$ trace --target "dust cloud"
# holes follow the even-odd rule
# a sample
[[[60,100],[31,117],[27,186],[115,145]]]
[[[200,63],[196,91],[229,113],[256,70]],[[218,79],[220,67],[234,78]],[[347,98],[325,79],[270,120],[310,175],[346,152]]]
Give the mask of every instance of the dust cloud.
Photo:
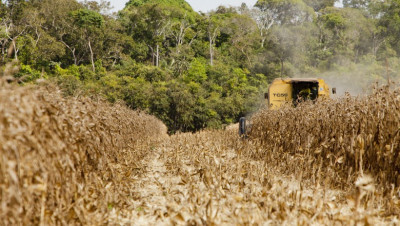
[[[329,72],[321,74],[320,78],[324,79],[330,88],[336,88],[337,92],[336,96],[342,96],[348,93],[353,96],[364,96],[370,94],[372,89],[377,85],[380,86],[385,84],[388,82],[382,77],[373,77],[367,76],[363,74],[352,72]]]
[[[294,76],[297,77],[312,77],[324,79],[330,88],[336,88],[337,92],[336,97],[340,97],[348,93],[353,96],[363,96],[367,95],[371,93],[374,87],[379,87],[388,84],[388,79],[387,73],[383,67],[379,67],[363,64],[354,64],[347,67],[342,67],[337,70],[328,71],[320,74],[312,75],[308,75]],[[395,76],[390,75],[389,80],[391,82],[396,82]]]

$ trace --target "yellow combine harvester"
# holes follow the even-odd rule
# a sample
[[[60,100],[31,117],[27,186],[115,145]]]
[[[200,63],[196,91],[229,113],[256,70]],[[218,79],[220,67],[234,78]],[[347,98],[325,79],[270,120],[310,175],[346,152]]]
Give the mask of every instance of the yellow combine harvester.
[[[274,80],[271,84],[269,88],[269,92],[265,94],[265,98],[269,109],[279,109],[282,105],[290,103],[294,106],[297,106],[297,104],[304,101],[309,100],[325,99],[330,97],[330,90],[328,86],[323,79],[317,78],[289,78],[283,79],[279,78]],[[239,134],[243,137],[246,133],[246,120],[244,117],[239,120]],[[333,88],[331,93],[336,94],[336,88]]]
[[[288,78],[286,79],[275,79],[272,83],[269,88],[269,92],[265,94],[265,98],[267,101],[267,106],[271,109],[276,109],[280,108],[283,104],[287,103],[291,103],[295,106],[300,102],[307,100],[313,100],[327,98],[330,96],[330,91],[328,86],[323,79],[315,78]],[[333,94],[337,93],[334,87],[332,90]]]

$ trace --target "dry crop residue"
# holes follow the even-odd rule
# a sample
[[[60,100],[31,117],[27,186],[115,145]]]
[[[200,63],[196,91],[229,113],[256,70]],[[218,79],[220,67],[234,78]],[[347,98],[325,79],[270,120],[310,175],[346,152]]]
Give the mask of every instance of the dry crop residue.
[[[254,143],[238,140],[236,131],[206,131],[194,134],[180,134],[172,136],[164,145],[159,147],[148,160],[148,173],[137,181],[138,194],[134,212],[123,211],[125,218],[115,218],[115,222],[122,223],[132,223],[136,225],[200,225],[263,224],[284,225],[331,224],[346,225],[358,223],[363,224],[383,224],[398,223],[396,213],[388,213],[389,207],[384,205],[384,199],[379,192],[373,189],[375,182],[367,176],[361,177],[357,183],[346,185],[345,189],[336,188],[325,178],[308,178],[299,171],[288,174],[282,165],[272,163],[262,158],[255,159],[252,151],[257,148]],[[399,203],[397,199],[392,201]]]
[[[35,90],[0,84],[0,97],[0,225],[60,224],[109,225],[285,225],[369,225],[399,224],[400,195],[397,182],[398,175],[399,137],[399,96],[396,92],[378,91],[372,96],[364,99],[349,98],[342,100],[271,111],[262,112],[254,117],[252,131],[248,140],[238,139],[237,129],[198,132],[194,134],[178,134],[168,137],[165,126],[152,116],[130,110],[120,105],[111,105],[98,100],[83,98],[64,98],[54,89]]]

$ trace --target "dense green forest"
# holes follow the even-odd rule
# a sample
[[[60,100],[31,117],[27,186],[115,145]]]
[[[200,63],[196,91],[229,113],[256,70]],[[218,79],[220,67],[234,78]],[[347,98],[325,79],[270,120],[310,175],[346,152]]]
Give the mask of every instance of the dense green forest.
[[[259,108],[269,82],[278,77],[306,76],[311,77],[328,75],[357,77],[364,81],[387,77],[398,78],[400,59],[400,0],[343,0],[343,8],[334,7],[335,0],[259,0],[255,6],[243,5],[237,8],[220,7],[209,13],[196,13],[185,0],[130,0],[124,9],[117,13],[110,13],[110,4],[106,2],[66,0],[7,0],[0,4],[0,42],[2,71],[8,71],[11,63],[18,67],[14,74],[15,80],[22,84],[34,83],[38,79],[49,79],[55,81],[69,95],[101,95],[113,102],[121,100],[134,109],[141,109],[162,119],[171,131],[193,131],[205,128],[216,128],[235,122],[241,117]]]

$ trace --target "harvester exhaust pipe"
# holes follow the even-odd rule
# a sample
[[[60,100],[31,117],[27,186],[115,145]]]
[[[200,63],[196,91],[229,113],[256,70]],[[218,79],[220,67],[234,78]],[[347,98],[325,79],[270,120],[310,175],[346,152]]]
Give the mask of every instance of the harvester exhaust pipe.
[[[239,136],[245,138],[246,136],[246,119],[245,117],[241,117],[239,121]]]

